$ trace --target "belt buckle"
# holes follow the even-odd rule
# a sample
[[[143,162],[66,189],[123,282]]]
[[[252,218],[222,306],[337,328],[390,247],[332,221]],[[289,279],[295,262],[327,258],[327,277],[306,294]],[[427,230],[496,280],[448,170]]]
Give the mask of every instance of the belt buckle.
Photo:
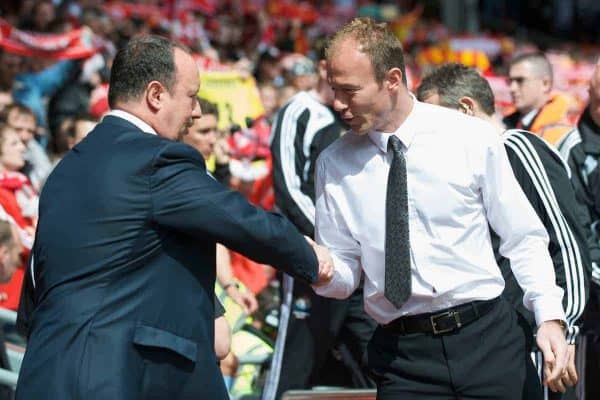
[[[433,333],[436,334],[448,333],[462,326],[459,313],[455,311],[448,311],[430,316],[430,321],[433,329]],[[455,323],[456,321],[456,326],[443,329],[438,329],[436,320],[444,317],[454,317]]]

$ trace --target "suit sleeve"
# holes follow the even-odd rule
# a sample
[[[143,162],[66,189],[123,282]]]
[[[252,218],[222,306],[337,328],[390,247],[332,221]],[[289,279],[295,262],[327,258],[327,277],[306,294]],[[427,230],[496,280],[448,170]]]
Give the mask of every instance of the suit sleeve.
[[[33,278],[32,274],[34,270],[33,264],[35,260],[33,256],[34,252],[32,248],[29,258],[24,276],[17,314],[16,328],[20,335],[28,338],[29,334],[31,313],[32,313],[35,307],[35,298]]]
[[[566,171],[560,161],[544,151],[536,151],[532,143],[524,136],[509,137],[505,142],[511,166],[517,180],[547,231],[549,238],[549,250],[555,270],[556,282],[564,291],[563,304],[568,328],[567,341],[573,345],[579,331],[580,317],[584,309],[587,293],[585,267],[590,263],[587,251],[585,236],[576,212],[578,205]]]
[[[317,280],[318,262],[312,249],[293,225],[281,215],[267,212],[250,204],[242,195],[226,188],[207,174],[204,167],[204,162],[198,152],[191,147],[178,143],[168,143],[156,155],[153,165],[153,172],[150,178],[150,185],[152,200],[152,220],[156,224],[183,232],[199,239],[217,242],[258,262],[268,264],[310,284]]]

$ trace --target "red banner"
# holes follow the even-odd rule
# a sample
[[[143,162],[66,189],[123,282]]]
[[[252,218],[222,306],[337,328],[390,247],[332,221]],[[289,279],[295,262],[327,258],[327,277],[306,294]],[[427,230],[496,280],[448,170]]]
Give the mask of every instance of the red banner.
[[[25,56],[32,56],[56,59],[78,59],[90,57],[99,50],[92,45],[92,34],[90,30],[86,28],[77,29],[66,33],[54,34],[43,34],[23,31],[15,28],[5,20],[0,18],[0,47],[8,52]]]

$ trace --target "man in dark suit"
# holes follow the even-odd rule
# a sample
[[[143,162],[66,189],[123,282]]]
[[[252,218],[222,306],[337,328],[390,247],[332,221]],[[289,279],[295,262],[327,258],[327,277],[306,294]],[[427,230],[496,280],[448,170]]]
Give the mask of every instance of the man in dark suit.
[[[39,224],[19,313],[19,323],[29,338],[17,388],[17,399],[227,399],[227,395],[214,353],[214,318],[215,249],[218,242],[261,263],[271,264],[309,283],[331,278],[331,263],[317,261],[328,258],[325,251],[312,243],[313,250],[287,219],[252,207],[242,196],[226,189],[207,174],[202,156],[193,148],[176,141],[201,113],[196,96],[200,82],[196,64],[186,49],[164,38],[151,36],[134,38],[116,56],[111,73],[109,100],[112,110],[94,130],[63,159],[50,176],[41,195]]]

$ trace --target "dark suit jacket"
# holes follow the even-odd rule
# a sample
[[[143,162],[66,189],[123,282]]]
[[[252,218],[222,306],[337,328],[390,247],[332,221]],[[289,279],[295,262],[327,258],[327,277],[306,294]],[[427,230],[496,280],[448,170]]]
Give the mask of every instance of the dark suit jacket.
[[[239,194],[229,190],[207,175],[201,155],[192,147],[139,131],[137,127],[118,117],[109,116],[66,156],[49,177],[40,198],[40,218],[19,314],[19,325],[26,331],[28,342],[17,389],[17,399],[114,399],[226,399],[227,395],[214,353],[214,309],[215,247],[218,242],[259,262],[273,265],[306,281],[316,281],[317,261],[313,251],[294,227],[284,217],[254,208]]]

